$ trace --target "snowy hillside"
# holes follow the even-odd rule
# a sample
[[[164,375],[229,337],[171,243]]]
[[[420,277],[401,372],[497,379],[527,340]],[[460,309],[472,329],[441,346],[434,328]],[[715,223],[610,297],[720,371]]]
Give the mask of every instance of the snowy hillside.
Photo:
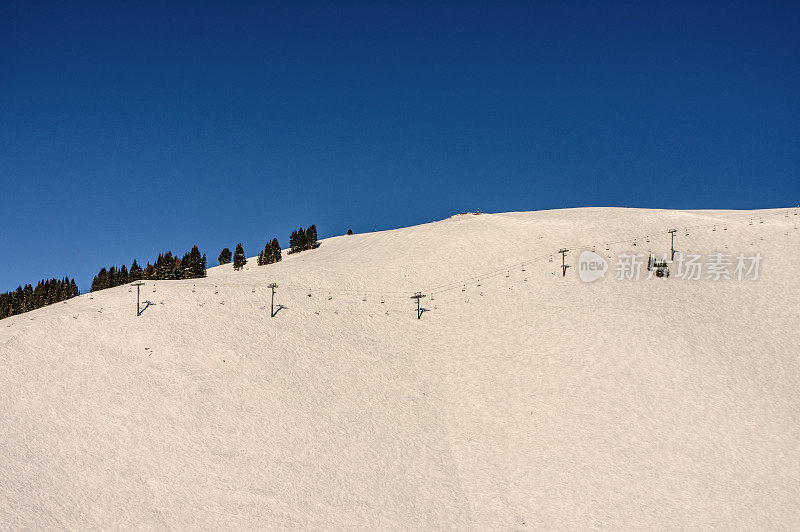
[[[136,318],[136,289],[117,287],[0,321],[0,523],[3,528],[283,528],[458,529],[589,528],[800,529],[800,217],[797,209],[757,211],[677,211],[593,208],[504,214],[462,215],[410,228],[325,239],[317,249],[286,256],[281,263],[258,267],[253,259],[238,273],[228,265],[210,269],[205,280],[147,282],[141,291],[143,314]],[[687,254],[730,254],[732,275],[739,255],[763,257],[758,274],[725,280],[679,278],[674,262],[668,278],[616,279],[621,253],[669,252],[672,227],[677,251]],[[591,284],[579,280],[578,254],[592,248],[609,262],[605,277]],[[270,318],[270,282],[276,283],[276,317]],[[421,320],[410,295],[425,293]],[[566,276],[562,278],[560,248],[568,248]]]

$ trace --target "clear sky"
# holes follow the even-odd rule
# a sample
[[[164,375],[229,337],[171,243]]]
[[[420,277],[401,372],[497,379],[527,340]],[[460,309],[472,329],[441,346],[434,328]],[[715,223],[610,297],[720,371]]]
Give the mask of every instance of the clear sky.
[[[760,208],[798,205],[800,197],[800,3],[750,2],[347,2],[47,2],[6,0],[0,3],[0,182],[2,193],[0,292],[45,277],[75,277],[84,291],[100,266],[150,260],[166,249],[181,254],[197,243],[214,266],[220,248],[242,242],[248,255],[253,255],[275,235],[286,248],[291,229],[316,223],[321,237],[413,225],[471,209],[492,212],[602,205],[665,208]]]

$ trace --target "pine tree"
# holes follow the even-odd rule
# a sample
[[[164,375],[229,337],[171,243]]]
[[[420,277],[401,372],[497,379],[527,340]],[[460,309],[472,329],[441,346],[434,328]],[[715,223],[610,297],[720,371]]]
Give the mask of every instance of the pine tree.
[[[312,224],[306,232],[307,244],[307,249],[314,249],[317,245],[317,232],[315,224]]]
[[[298,234],[297,230],[293,230],[291,234],[289,239],[290,249],[289,253],[295,253],[299,251]]]
[[[233,258],[233,264],[234,270],[238,270],[242,269],[247,262],[241,242],[236,246]]]
[[[231,262],[232,254],[229,248],[225,247],[220,253],[218,259],[220,265],[226,264]]]
[[[129,273],[129,281],[133,282],[142,279],[143,273],[142,268],[138,264],[136,260],[134,259],[131,267]]]
[[[262,266],[265,264],[264,259],[264,251],[260,251],[257,257],[257,264],[258,266]]]
[[[302,227],[298,229],[298,251],[307,250],[307,236],[304,229]]]
[[[277,238],[273,238],[270,247],[271,258],[270,262],[273,263],[280,262],[282,258],[281,248],[278,242]]]
[[[347,231],[347,235],[352,235],[354,234],[352,230],[353,229],[348,229]]]

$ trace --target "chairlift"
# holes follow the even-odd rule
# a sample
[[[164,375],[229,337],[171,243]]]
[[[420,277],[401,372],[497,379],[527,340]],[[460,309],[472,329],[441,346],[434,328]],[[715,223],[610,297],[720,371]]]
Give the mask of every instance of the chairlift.
[[[434,295],[432,292],[431,295],[430,300],[433,301],[435,300]]]
[[[725,231],[729,230],[727,228],[727,224],[724,224],[724,226],[723,230]]]
[[[309,288],[308,292],[307,297],[311,298],[312,296],[312,292],[310,288]]]
[[[330,300],[332,299],[332,296],[330,292],[329,293],[327,299]]]
[[[215,287],[214,294],[217,294],[218,292],[218,288],[215,284]]]
[[[465,292],[466,290],[466,285],[463,285],[462,290],[462,292]]]
[[[368,295],[364,294],[362,301],[365,302],[367,301],[367,296]]]
[[[527,282],[528,280],[527,276],[526,278],[525,276],[524,281]]]
[[[251,291],[253,292],[251,293],[255,293],[256,291],[256,285],[254,284]]]
[[[646,238],[646,242],[649,243],[650,243],[650,239],[649,236]]]
[[[478,279],[477,284],[478,287],[482,286],[481,285],[480,279]]]
[[[196,292],[196,286],[197,285],[193,284],[192,292],[194,292],[192,293]]]
[[[510,271],[507,271],[506,276],[506,278],[509,278],[510,274]]]
[[[381,295],[381,299],[380,303],[383,304],[385,303],[384,297],[382,296]]]
[[[715,225],[714,224],[712,231],[716,231],[717,230]]]
[[[522,262],[522,267],[521,271],[524,272],[525,272],[524,262],[523,264]]]

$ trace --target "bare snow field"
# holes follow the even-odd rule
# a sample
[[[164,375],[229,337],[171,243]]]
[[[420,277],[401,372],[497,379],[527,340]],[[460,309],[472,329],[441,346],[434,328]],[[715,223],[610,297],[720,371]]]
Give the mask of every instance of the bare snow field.
[[[257,267],[254,258],[238,273],[229,265],[209,269],[207,279],[147,282],[141,291],[144,313],[136,318],[136,290],[123,286],[91,294],[0,321],[0,528],[7,529],[491,529],[800,529],[800,217],[796,208],[758,211],[676,211],[606,208],[457,216],[410,228],[324,239],[318,249],[287,256],[279,264]],[[616,257],[622,252],[669,252],[671,228],[677,228],[675,248],[686,253],[762,255],[758,279],[723,280],[668,278],[616,280]],[[578,253],[593,248],[610,262],[606,277],[591,284],[578,279]],[[418,290],[426,295],[420,320],[410,296]],[[277,316],[271,319],[269,282],[276,282]],[[566,277],[562,277],[559,248],[568,247]]]

